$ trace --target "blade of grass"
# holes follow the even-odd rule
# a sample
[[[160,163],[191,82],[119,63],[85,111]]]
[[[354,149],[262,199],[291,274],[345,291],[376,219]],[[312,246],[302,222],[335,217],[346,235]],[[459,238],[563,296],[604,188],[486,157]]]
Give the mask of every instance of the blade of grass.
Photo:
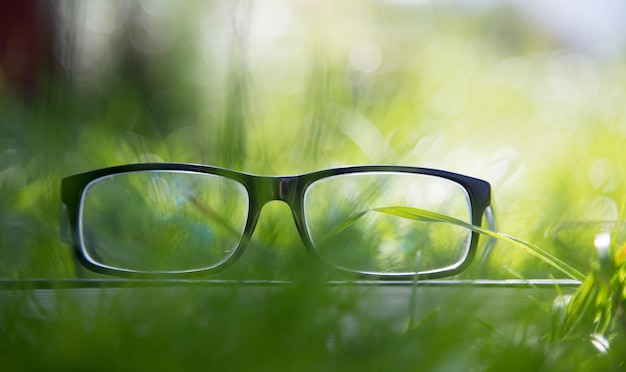
[[[374,212],[381,213],[412,220],[435,223],[447,223],[465,228],[475,232],[507,242],[529,253],[573,279],[581,281],[585,279],[584,275],[563,261],[552,255],[540,247],[512,236],[480,227],[449,216],[438,213],[417,208],[402,206],[390,206],[363,210],[357,213],[343,221],[325,235],[321,240],[325,240],[347,228],[369,212]]]

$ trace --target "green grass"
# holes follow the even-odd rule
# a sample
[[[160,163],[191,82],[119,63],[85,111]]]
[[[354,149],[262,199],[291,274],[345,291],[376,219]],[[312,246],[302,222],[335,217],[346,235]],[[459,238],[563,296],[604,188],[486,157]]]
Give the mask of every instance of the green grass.
[[[136,65],[103,66],[98,79],[71,81],[62,73],[50,78],[29,102],[18,99],[0,83],[0,276],[5,279],[75,278],[77,274],[69,247],[61,241],[59,178],[88,169],[143,161],[174,161],[210,164],[258,174],[292,174],[351,164],[402,164],[445,169],[485,179],[492,184],[498,231],[528,242],[570,267],[589,275],[567,305],[553,302],[558,291],[535,290],[523,299],[519,308],[500,304],[507,314],[486,314],[480,297],[458,294],[438,304],[436,290],[416,301],[409,288],[393,299],[409,310],[384,319],[366,303],[378,293],[375,289],[349,288],[343,292],[319,283],[326,277],[308,258],[285,206],[272,202],[264,210],[249,248],[237,265],[215,279],[256,279],[295,280],[292,285],[260,292],[237,286],[207,290],[203,286],[112,291],[98,294],[67,291],[0,292],[0,360],[9,370],[142,368],[152,365],[161,370],[216,369],[380,370],[389,369],[562,370],[620,370],[626,361],[625,327],[626,269],[621,224],[613,224],[608,254],[598,256],[594,240],[603,230],[601,221],[623,221],[626,201],[624,84],[626,75],[622,60],[596,61],[529,26],[503,6],[486,13],[467,14],[445,5],[401,6],[383,2],[346,2],[334,5],[294,4],[284,24],[275,18],[261,18],[257,3],[188,3],[169,6],[156,15],[166,26],[154,36],[172,38],[165,51],[134,52]],[[561,271],[510,243],[499,242],[481,278],[501,279],[566,277]],[[352,48],[363,41],[379,47],[382,64],[372,72],[355,70],[350,61]],[[598,345],[603,336],[611,343],[608,352]]]

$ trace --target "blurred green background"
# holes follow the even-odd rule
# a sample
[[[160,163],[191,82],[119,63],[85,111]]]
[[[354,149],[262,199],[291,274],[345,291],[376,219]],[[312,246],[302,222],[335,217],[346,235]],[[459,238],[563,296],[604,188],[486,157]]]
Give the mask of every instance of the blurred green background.
[[[625,204],[623,143],[626,137],[624,70],[623,5],[609,1],[602,6],[586,2],[574,7],[515,1],[379,1],[234,1],[129,2],[93,1],[24,2],[3,4],[2,71],[0,78],[0,276],[12,278],[39,277],[70,277],[75,275],[67,247],[59,241],[59,179],[66,175],[100,167],[144,161],[171,161],[209,164],[259,174],[295,174],[336,166],[360,164],[400,164],[440,168],[482,178],[492,183],[498,230],[540,245],[584,271],[594,253],[593,240],[576,238],[576,226],[583,221],[620,221]],[[285,206],[268,205],[262,216],[249,261],[270,260],[273,265],[289,266],[282,257],[305,256]],[[500,243],[492,254],[488,277],[547,277],[548,269],[515,248]]]
[[[155,161],[203,163],[258,174],[296,174],[337,166],[363,164],[397,164],[446,169],[490,181],[498,230],[541,246],[584,273],[597,268],[597,248],[624,246],[626,102],[626,6],[616,0],[571,2],[531,0],[473,1],[382,0],[311,1],[68,1],[8,1],[0,3],[0,275],[1,279],[74,278],[78,275],[70,249],[60,238],[64,229],[59,191],[62,176],[111,165]],[[57,293],[49,309],[40,292],[0,292],[0,359],[12,369],[48,369],[52,367],[138,369],[153,363],[158,370],[187,370],[193,368],[281,370],[292,364],[313,370],[401,368],[452,369],[500,370],[517,367],[521,370],[618,370],[624,366],[624,302],[625,292],[611,291],[613,284],[624,290],[624,256],[616,254],[621,270],[595,275],[583,295],[600,300],[570,311],[539,292],[508,297],[488,313],[474,313],[474,305],[490,307],[498,292],[482,297],[462,286],[452,300],[421,307],[440,295],[424,299],[392,291],[391,300],[410,307],[407,323],[400,332],[362,311],[375,291],[341,293],[338,297],[310,283],[270,291],[263,297],[236,288],[212,293],[187,287],[179,292],[101,292]],[[251,244],[240,261],[217,279],[282,279],[309,275],[309,261],[286,206],[274,202],[265,207]],[[463,278],[547,278],[561,275],[516,246],[498,242],[485,271],[470,270]],[[606,304],[614,328],[599,328],[596,308]],[[496,315],[515,319],[504,329],[492,324]],[[608,359],[596,358],[605,353],[603,336],[612,341]],[[536,320],[552,317],[554,330]],[[582,333],[568,331],[581,323]],[[349,337],[351,333],[374,337]]]

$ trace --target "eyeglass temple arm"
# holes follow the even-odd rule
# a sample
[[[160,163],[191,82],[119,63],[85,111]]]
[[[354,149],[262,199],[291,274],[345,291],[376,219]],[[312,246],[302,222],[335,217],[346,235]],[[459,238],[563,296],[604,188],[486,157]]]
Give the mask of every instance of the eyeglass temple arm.
[[[60,217],[60,223],[59,230],[60,240],[68,246],[71,247],[72,251],[74,250],[74,245],[79,243],[74,242],[72,237],[74,228],[71,224],[70,219],[70,213],[66,204],[62,202],[61,206]],[[93,277],[94,273],[89,271],[86,271],[80,263],[76,255],[73,251],[71,255],[73,264],[74,272],[77,277],[82,279],[85,278]]]
[[[482,276],[484,273],[490,256],[493,248],[497,240],[495,237],[489,236],[487,243],[480,258],[479,265],[479,274]],[[484,214],[487,224],[487,228],[491,231],[496,232],[496,226],[494,214],[492,206],[488,206],[485,210]]]
[[[69,215],[67,207],[65,204],[61,204],[61,207],[59,223],[59,228],[60,240],[67,244],[72,244],[71,228],[69,220]]]

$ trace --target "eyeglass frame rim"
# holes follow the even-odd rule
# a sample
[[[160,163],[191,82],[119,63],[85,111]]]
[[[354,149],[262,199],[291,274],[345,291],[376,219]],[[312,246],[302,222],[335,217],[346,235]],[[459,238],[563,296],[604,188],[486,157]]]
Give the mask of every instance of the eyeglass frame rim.
[[[305,223],[304,206],[304,199],[306,191],[310,185],[322,179],[340,175],[373,172],[392,172],[427,175],[447,179],[461,186],[467,193],[471,210],[471,223],[480,228],[482,219],[491,204],[491,186],[487,181],[453,172],[438,169],[399,165],[367,165],[336,167],[297,175],[283,176],[273,176],[257,175],[215,166],[190,163],[161,162],[128,164],[96,169],[63,177],[61,181],[61,199],[65,207],[70,226],[71,242],[75,256],[81,265],[96,273],[125,277],[146,278],[180,278],[204,276],[223,272],[237,262],[246,249],[254,231],[263,206],[270,201],[281,200],[289,205],[301,240],[310,256],[341,274],[359,278],[390,280],[431,279],[453,276],[463,272],[473,261],[477,250],[480,234],[470,230],[471,238],[466,258],[459,264],[438,270],[408,274],[392,274],[361,272],[345,269],[326,261],[315,248]],[[233,253],[215,267],[188,271],[168,272],[153,272],[126,270],[92,262],[82,244],[79,219],[83,195],[91,182],[101,178],[114,175],[142,171],[181,171],[215,175],[234,180],[244,186],[249,198],[248,214],[242,236]]]

